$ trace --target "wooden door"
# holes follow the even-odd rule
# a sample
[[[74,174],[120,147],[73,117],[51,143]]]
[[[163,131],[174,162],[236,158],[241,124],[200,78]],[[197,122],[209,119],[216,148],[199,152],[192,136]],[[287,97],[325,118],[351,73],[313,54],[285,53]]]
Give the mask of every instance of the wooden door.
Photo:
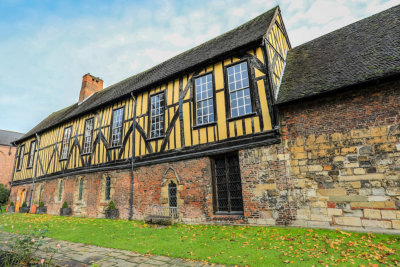
[[[19,208],[23,205],[22,204],[25,200],[26,194],[26,190],[24,189],[22,190],[18,190],[17,193],[17,200],[15,206],[15,212],[19,212]]]

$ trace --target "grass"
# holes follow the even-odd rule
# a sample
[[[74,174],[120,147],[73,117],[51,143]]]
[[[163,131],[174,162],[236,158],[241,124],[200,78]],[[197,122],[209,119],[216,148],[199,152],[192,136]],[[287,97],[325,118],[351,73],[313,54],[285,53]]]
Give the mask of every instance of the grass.
[[[23,233],[28,229],[36,228],[41,229],[47,228],[47,236],[58,239],[95,245],[100,246],[134,251],[144,254],[152,254],[207,261],[206,262],[233,265],[270,266],[288,265],[295,266],[328,265],[341,265],[370,266],[387,265],[400,266],[400,236],[392,235],[354,233],[339,231],[291,228],[237,226],[195,225],[177,225],[161,228],[156,228],[139,221],[113,220],[84,218],[64,217],[45,215],[21,214],[9,214],[0,216],[1,230],[18,233]]]

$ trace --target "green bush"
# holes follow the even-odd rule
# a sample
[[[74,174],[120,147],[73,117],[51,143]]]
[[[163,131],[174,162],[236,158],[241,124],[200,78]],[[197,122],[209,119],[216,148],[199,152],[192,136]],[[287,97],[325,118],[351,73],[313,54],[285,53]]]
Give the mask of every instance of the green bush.
[[[116,206],[114,202],[111,200],[109,203],[108,208],[107,206],[107,210],[116,210]]]
[[[39,207],[44,207],[44,202],[41,201],[39,204]]]
[[[23,202],[22,207],[27,207],[27,203],[25,202]]]
[[[62,206],[62,208],[68,208],[68,203],[65,201]]]
[[[10,190],[6,188],[3,184],[0,184],[0,205],[5,205],[8,201],[9,200]]]
[[[10,206],[13,207],[14,205],[13,201],[12,203],[11,201]]]

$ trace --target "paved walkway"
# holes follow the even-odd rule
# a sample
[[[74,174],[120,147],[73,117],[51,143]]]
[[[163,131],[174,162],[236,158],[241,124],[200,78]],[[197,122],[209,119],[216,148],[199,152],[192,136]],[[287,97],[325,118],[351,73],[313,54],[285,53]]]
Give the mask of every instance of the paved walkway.
[[[132,266],[182,266],[211,266],[202,262],[196,261],[190,261],[182,259],[172,258],[163,256],[147,255],[143,255],[135,252],[123,250],[106,248],[89,245],[58,240],[49,238],[45,238],[46,244],[40,248],[38,253],[36,253],[39,259],[43,257],[43,255],[47,255],[46,249],[47,247],[56,248],[59,243],[59,248],[53,257],[53,263],[62,266],[74,267],[93,266],[111,266],[115,267],[119,266],[123,267]],[[1,244],[0,249],[5,249],[5,241],[12,239],[13,234],[6,232],[0,231],[0,240]]]

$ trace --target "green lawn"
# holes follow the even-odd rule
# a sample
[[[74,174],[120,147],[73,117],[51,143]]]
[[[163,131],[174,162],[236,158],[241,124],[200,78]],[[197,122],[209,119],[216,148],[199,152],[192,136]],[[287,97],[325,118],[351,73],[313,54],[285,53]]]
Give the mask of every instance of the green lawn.
[[[268,227],[197,225],[177,225],[161,228],[156,228],[138,221],[113,220],[25,214],[8,214],[0,216],[0,230],[19,233],[23,233],[32,228],[48,229],[47,236],[59,239],[96,245],[159,255],[208,261],[212,263],[258,266],[289,265],[295,266],[332,265],[379,266],[373,264],[400,266],[400,236],[392,235],[364,234],[339,231]]]

